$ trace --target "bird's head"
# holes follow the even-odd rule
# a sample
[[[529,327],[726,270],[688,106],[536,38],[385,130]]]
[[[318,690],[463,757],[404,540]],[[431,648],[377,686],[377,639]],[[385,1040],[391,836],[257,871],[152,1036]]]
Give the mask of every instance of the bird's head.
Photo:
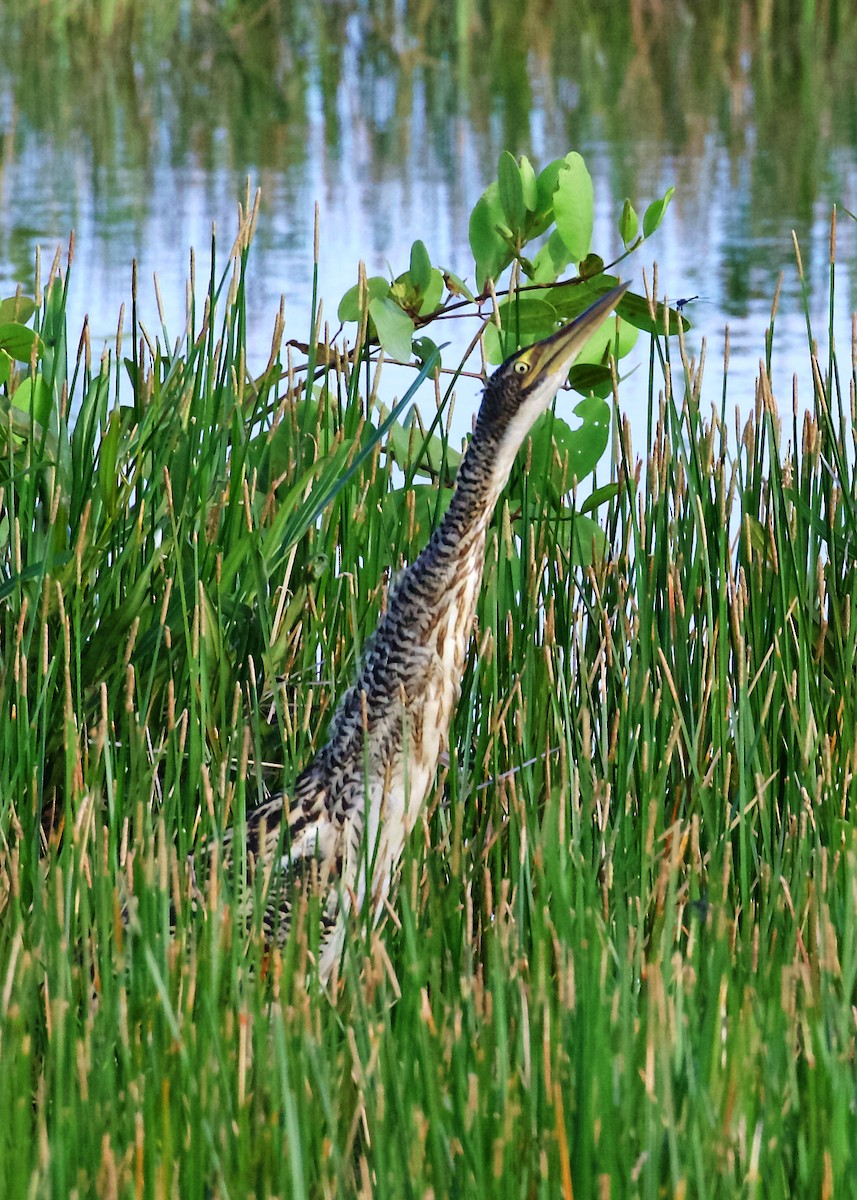
[[[614,308],[630,285],[622,284],[606,293],[574,320],[546,338],[511,355],[491,377],[486,387],[480,417],[498,440],[503,462],[497,464],[501,471],[508,460],[508,468],[534,422],[547,408],[567,378],[569,370],[586,342]]]

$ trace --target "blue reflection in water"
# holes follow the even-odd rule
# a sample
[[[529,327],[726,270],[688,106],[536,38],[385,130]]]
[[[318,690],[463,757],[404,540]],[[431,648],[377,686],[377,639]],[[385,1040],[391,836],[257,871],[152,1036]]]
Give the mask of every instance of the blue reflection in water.
[[[639,288],[658,260],[658,293],[686,298],[687,351],[696,358],[708,340],[703,402],[720,405],[725,326],[730,336],[729,402],[749,412],[778,276],[784,274],[776,331],[773,383],[785,411],[796,373],[803,402],[810,403],[810,365],[790,231],[799,237],[817,337],[826,331],[830,209],[835,200],[857,208],[857,156],[850,96],[807,63],[814,90],[768,95],[759,46],[728,46],[707,81],[691,80],[654,39],[644,48],[622,27],[614,40],[598,29],[564,28],[560,5],[555,28],[523,26],[519,43],[496,49],[511,7],[497,0],[486,28],[461,32],[419,23],[406,2],[393,7],[389,30],[366,8],[332,5],[321,33],[297,3],[290,28],[266,27],[245,52],[233,29],[229,55],[213,37],[185,70],[161,46],[151,62],[142,47],[113,68],[113,92],[79,97],[80,77],[50,68],[40,84],[20,42],[21,74],[12,59],[0,75],[0,129],[6,136],[0,187],[0,295],[31,286],[34,251],[41,245],[45,274],[55,248],[76,231],[69,309],[72,338],[88,312],[94,346],[114,345],[120,305],[130,303],[130,260],[139,261],[141,317],[151,333],[161,334],[151,276],[157,271],[169,338],[179,337],[184,321],[189,246],[196,247],[198,301],[206,289],[212,226],[224,269],[247,176],[262,189],[263,206],[251,257],[248,298],[251,370],[267,362],[274,316],[284,294],[287,338],[308,339],[314,202],[321,210],[320,294],[325,318],[336,329],[336,305],[364,260],[370,273],[405,270],[412,239],[422,237],[433,260],[473,280],[467,236],[469,212],[507,146],[541,164],[573,147],[583,153],[597,186],[594,248],[605,257],[622,252],[615,225],[626,194],[639,210],[674,183],[676,196],[658,234],[621,267]],[[855,245],[852,221],[841,220],[837,248],[837,348],[847,364],[850,335],[850,277]],[[639,453],[645,449],[644,372],[623,391]],[[471,339],[473,327],[447,321],[437,339],[454,341],[446,360]],[[457,410],[463,431],[476,404],[466,402],[461,385]],[[175,39],[196,38],[184,11]],[[589,45],[589,56],[560,53],[567,44]],[[647,361],[642,340],[635,360]]]

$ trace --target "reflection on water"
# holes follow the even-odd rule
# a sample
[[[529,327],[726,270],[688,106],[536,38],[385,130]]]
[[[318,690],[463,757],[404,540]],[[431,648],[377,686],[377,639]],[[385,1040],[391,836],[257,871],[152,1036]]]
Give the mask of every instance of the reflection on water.
[[[700,295],[687,312],[710,346],[706,396],[717,399],[724,324],[731,326],[731,397],[749,402],[776,280],[785,271],[774,384],[786,401],[797,369],[809,400],[806,337],[789,235],[796,230],[812,289],[817,335],[825,330],[829,214],[834,201],[857,210],[857,93],[852,85],[857,21],[828,17],[802,25],[790,0],[762,4],[634,0],[622,5],[554,0],[237,0],[212,7],[161,0],[100,8],[95,0],[77,6],[67,21],[24,0],[0,0],[0,296],[31,283],[35,246],[52,249],[77,233],[70,311],[77,324],[88,311],[96,340],[113,338],[120,304],[129,297],[130,261],[137,257],[142,281],[157,270],[174,338],[180,330],[189,245],[205,258],[214,221],[225,254],[247,176],[264,191],[248,299],[259,359],[264,361],[279,295],[286,293],[287,336],[306,337],[311,276],[313,203],[322,213],[321,295],[330,318],[363,257],[371,271],[403,270],[411,240],[422,236],[434,260],[473,277],[466,230],[470,210],[505,147],[542,163],[573,148],[582,152],[596,181],[597,248],[620,249],[614,222],[626,194],[640,207],[675,183],[676,199],[656,239],[631,261],[635,275],[656,254],[662,288],[674,297]],[[852,222],[843,217],[837,246],[840,349],[847,347],[855,241]],[[157,327],[152,290],[142,289],[149,327]]]

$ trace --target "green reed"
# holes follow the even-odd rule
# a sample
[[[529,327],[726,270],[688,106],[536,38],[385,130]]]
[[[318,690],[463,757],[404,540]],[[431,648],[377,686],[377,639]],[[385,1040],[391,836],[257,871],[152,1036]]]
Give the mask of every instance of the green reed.
[[[38,317],[64,406],[53,429],[6,422],[0,510],[0,863],[5,902],[0,927],[0,1194],[11,1197],[313,1196],[848,1196],[854,1176],[854,1004],[857,999],[855,504],[855,378],[831,354],[816,359],[815,394],[778,405],[764,376],[743,415],[699,411],[697,371],[674,341],[652,340],[649,400],[653,437],[645,460],[632,446],[621,408],[641,399],[636,375],[618,388],[611,497],[599,510],[611,550],[583,570],[570,550],[578,510],[545,505],[535,473],[517,472],[491,526],[479,615],[449,749],[428,813],[409,844],[393,914],[378,932],[354,922],[336,992],[321,993],[312,966],[318,914],[303,912],[282,954],[240,915],[242,879],[214,866],[194,903],[185,860],[274,786],[289,785],[312,753],[382,606],[387,576],[423,546],[436,507],[410,484],[432,453],[456,464],[443,419],[402,458],[401,425],[379,433],[385,376],[369,363],[301,373],[282,348],[278,325],[268,366],[257,378],[246,372],[244,302],[252,207],[222,268],[213,245],[210,290],[175,352],[135,325],[132,338],[98,363],[66,340],[64,275],[52,272]],[[424,370],[413,388],[427,426],[440,395]],[[309,336],[318,365],[330,351]]]

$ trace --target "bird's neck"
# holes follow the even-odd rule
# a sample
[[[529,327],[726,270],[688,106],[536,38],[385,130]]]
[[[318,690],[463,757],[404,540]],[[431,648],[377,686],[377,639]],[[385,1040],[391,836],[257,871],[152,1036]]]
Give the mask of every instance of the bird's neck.
[[[488,430],[482,429],[478,423],[474,434],[460,465],[454,494],[445,518],[458,528],[488,526],[498,499],[508,480],[517,447],[510,453],[502,453],[502,443]]]
[[[498,499],[507,483],[517,454],[544,404],[523,406],[505,421],[498,421],[495,415],[486,411],[488,399],[486,395],[470,444],[460,466],[455,492],[446,517],[459,528],[470,526],[486,528],[489,523]]]
[[[498,499],[508,480],[520,440],[506,437],[500,438],[481,421],[477,421],[476,429],[459,468],[455,491],[443,520],[434,533],[422,557],[438,587],[444,588],[446,577],[456,574],[463,560],[471,553],[478,559],[480,572],[486,532]]]

